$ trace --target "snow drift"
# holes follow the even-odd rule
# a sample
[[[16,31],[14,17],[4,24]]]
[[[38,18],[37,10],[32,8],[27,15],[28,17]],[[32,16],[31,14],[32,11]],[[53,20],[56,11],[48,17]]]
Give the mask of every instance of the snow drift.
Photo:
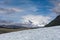
[[[0,34],[0,40],[60,40],[60,26],[53,26],[55,27],[42,28],[29,30],[20,31],[8,33],[4,34]]]

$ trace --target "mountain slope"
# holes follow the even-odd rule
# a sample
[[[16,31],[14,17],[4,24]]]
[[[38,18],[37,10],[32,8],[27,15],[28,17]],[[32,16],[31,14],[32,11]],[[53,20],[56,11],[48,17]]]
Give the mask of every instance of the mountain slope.
[[[58,15],[55,19],[50,22],[49,24],[45,25],[45,27],[54,26],[60,25],[60,15]]]
[[[0,34],[0,40],[60,40],[60,26],[53,26],[55,27],[42,28],[29,30],[20,31],[8,33],[4,34]]]

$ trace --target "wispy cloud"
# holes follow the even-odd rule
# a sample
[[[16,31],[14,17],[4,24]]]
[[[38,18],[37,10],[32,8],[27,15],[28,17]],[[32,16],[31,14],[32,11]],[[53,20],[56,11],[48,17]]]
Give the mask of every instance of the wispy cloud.
[[[5,14],[9,14],[17,12],[22,12],[24,10],[17,8],[0,8],[0,15],[1,13]]]
[[[60,15],[60,0],[50,0],[50,1],[54,6],[51,10],[57,14]]]

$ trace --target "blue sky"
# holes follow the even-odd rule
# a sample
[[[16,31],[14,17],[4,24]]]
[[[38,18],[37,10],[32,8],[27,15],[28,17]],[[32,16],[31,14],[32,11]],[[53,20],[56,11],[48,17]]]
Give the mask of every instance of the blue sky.
[[[48,18],[47,21],[49,18],[53,18],[53,20],[56,14],[51,10],[56,6],[54,6],[53,2],[49,2],[52,1],[52,0],[0,0],[0,20],[8,20],[8,21],[14,21],[14,22],[22,22],[27,19],[24,18],[23,17],[30,15],[30,16],[33,15],[32,18],[33,18],[33,16],[36,17],[36,16],[39,16],[40,17],[40,16],[43,16],[43,19],[45,16],[50,17]],[[54,2],[55,0],[53,0]],[[28,19],[29,21],[30,19]],[[35,19],[33,20],[34,21]],[[40,20],[40,19],[39,19]],[[51,19],[50,20],[51,20]]]

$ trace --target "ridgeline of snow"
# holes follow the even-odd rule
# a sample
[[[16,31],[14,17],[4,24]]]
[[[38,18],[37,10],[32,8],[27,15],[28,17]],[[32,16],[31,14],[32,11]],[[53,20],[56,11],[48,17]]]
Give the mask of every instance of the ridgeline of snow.
[[[11,28],[14,27],[14,29],[16,25],[16,28],[23,27],[29,28],[40,27],[44,27],[45,22],[44,24],[43,22],[43,25],[39,24],[32,24],[34,23],[30,20],[27,20],[30,22],[18,23],[11,23],[5,22],[4,24],[4,22],[0,24],[1,25],[5,25],[2,27],[7,27]],[[11,25],[12,25],[12,26],[11,27]]]
[[[27,30],[14,32],[4,34],[0,34],[0,40],[60,40],[60,26],[56,26],[52,27],[44,28],[35,29]]]

